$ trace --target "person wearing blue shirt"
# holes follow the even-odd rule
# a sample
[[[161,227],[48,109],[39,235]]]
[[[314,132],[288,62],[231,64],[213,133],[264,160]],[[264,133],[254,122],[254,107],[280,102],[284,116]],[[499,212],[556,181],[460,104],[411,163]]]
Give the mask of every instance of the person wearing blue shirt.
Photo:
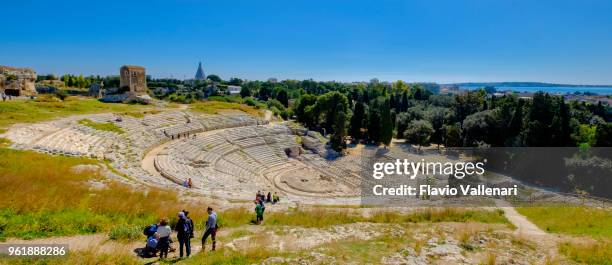
[[[217,219],[217,215],[210,206],[207,210],[208,214],[208,218],[206,224],[206,229],[202,238],[202,251],[204,251],[205,247],[205,243],[208,237],[211,236],[212,242],[212,249],[214,252],[216,245],[216,233],[218,228]]]

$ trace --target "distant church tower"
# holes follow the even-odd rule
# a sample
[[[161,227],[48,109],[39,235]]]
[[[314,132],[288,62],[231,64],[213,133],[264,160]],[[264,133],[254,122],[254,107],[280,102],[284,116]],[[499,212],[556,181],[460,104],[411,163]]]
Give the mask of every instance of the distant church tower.
[[[202,63],[200,62],[198,66],[198,68],[195,75],[195,80],[201,80],[201,81],[205,80],[206,77],[204,71],[202,67]]]

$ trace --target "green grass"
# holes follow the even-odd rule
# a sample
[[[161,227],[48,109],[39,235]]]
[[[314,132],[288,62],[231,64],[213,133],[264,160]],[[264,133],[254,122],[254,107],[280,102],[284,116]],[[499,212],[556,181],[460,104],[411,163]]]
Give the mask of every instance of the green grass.
[[[350,263],[359,264],[377,264],[381,262],[381,257],[390,255],[399,250],[409,239],[404,237],[400,238],[392,238],[388,236],[384,236],[382,237],[370,240],[357,240],[357,239],[339,242],[335,242],[326,244],[322,247],[323,253],[329,256],[335,257],[338,264]]]
[[[140,105],[136,105],[116,103],[103,103],[95,99],[76,97],[69,97],[62,101],[43,100],[47,97],[40,96],[41,100],[16,100],[0,102],[0,128],[5,128],[13,124],[20,123],[33,123],[72,115],[109,112],[126,112],[151,108]]]
[[[113,123],[102,123],[94,122],[88,119],[83,119],[78,121],[79,124],[90,127],[97,130],[113,132],[120,134],[124,133],[124,131],[119,127]]]
[[[125,239],[137,239],[142,237],[142,227],[156,221],[157,217],[151,214],[142,215],[133,217],[126,214],[115,213],[115,214],[96,213],[85,209],[67,209],[56,211],[44,211],[28,213],[18,213],[6,208],[0,211],[0,238],[14,237],[25,239],[30,239],[54,236],[61,236],[83,234],[89,234],[108,231],[112,239],[124,240]],[[134,233],[133,230],[138,230],[138,233]],[[140,229],[133,229],[138,226]]]
[[[0,147],[5,147],[10,145],[11,143],[12,142],[8,139],[4,138],[0,138]]]
[[[204,101],[200,102],[197,102],[190,105],[190,109],[199,112],[210,114],[218,114],[218,110],[239,110],[248,114],[255,116],[260,116],[263,114],[259,110],[253,107],[246,105],[233,102],[211,101]]]
[[[111,240],[115,240],[132,241],[140,239],[144,239],[143,231],[143,227],[150,222],[144,223],[140,221],[139,225],[119,225],[111,228],[108,235]]]
[[[612,211],[608,209],[595,208],[584,206],[550,205],[552,206],[531,206],[517,207],[517,211],[533,222],[539,227],[547,232],[581,236],[590,236],[596,238],[612,238]]]
[[[287,211],[266,213],[262,224],[268,226],[293,226],[319,228],[358,222],[387,223],[401,223],[470,222],[510,224],[503,214],[501,210],[492,211],[480,210],[471,210],[451,208],[417,210],[412,213],[400,213],[388,211],[380,211],[373,214],[369,217],[365,217],[342,209],[338,210],[323,208],[319,208],[303,209],[295,208]],[[236,209],[229,209],[219,213],[219,222],[221,227],[235,227],[250,223],[254,221],[254,213],[251,209],[238,208]]]
[[[612,243],[608,241],[604,242],[598,242],[582,243],[566,242],[559,244],[559,252],[566,256],[572,260],[584,264],[593,264],[612,265]]]
[[[260,264],[264,260],[270,257],[278,256],[277,253],[265,248],[250,249],[243,251],[234,251],[227,248],[221,248],[214,252],[199,253],[188,259],[175,263],[176,264],[218,265],[225,264],[233,265],[252,264]],[[173,260],[165,263],[172,264]]]

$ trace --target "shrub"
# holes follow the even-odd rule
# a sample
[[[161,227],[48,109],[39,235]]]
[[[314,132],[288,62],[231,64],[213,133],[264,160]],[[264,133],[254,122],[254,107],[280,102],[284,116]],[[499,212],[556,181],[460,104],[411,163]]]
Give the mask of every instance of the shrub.
[[[143,234],[142,232],[144,228],[144,225],[140,226],[134,225],[118,225],[113,227],[112,227],[108,234],[110,239],[115,240],[123,240],[132,241],[137,240],[143,238]]]
[[[257,101],[252,97],[248,97],[244,99],[244,103],[249,106],[255,106],[257,105]]]

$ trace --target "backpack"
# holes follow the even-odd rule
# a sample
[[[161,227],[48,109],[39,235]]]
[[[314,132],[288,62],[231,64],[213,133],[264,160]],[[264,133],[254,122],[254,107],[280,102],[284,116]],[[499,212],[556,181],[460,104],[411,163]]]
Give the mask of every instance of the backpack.
[[[185,235],[191,235],[192,233],[191,229],[192,223],[191,219],[185,219],[183,223],[183,231]]]
[[[149,238],[147,240],[147,247],[149,247],[153,249],[155,249],[157,246],[158,241],[155,237],[151,236],[149,236]]]
[[[157,225],[155,224],[151,224],[153,225],[149,225],[144,228],[143,233],[146,236],[150,236],[154,235],[157,230]]]

